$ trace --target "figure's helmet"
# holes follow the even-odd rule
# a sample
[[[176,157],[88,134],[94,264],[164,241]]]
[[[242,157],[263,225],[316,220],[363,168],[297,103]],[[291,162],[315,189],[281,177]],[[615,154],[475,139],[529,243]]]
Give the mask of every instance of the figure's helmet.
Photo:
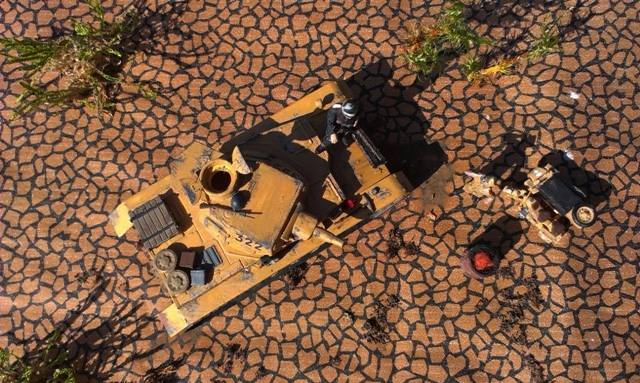
[[[233,194],[233,195],[230,202],[230,205],[233,211],[241,211],[246,205],[247,200],[245,196],[240,192],[237,192]]]
[[[342,113],[348,118],[352,118],[356,116],[358,112],[358,108],[357,104],[350,100],[348,100],[343,103],[342,108]]]

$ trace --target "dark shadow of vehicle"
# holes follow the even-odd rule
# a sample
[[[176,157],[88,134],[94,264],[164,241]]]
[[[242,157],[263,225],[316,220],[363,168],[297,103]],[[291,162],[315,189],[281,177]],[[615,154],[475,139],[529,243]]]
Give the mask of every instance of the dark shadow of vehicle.
[[[502,136],[502,144],[504,148],[497,157],[494,158],[487,164],[480,169],[479,173],[495,176],[501,180],[517,184],[521,184],[526,180],[527,175],[524,169],[527,160],[526,153],[527,149],[534,146],[534,139],[530,136],[526,134],[519,134],[507,133]]]
[[[403,171],[414,188],[419,186],[447,162],[447,158],[441,146],[435,142],[429,142],[425,137],[428,123],[416,100],[417,96],[429,85],[429,81],[417,81],[407,86],[396,84],[391,67],[386,60],[379,60],[367,66],[346,81],[354,99],[359,105],[360,126],[371,138],[387,160],[387,164],[392,172]],[[255,139],[257,135],[272,134],[268,131],[279,126],[272,118],[267,118],[249,130],[245,131],[223,144],[220,150],[224,152],[230,151],[234,145],[245,144]],[[344,150],[340,150],[340,143],[329,149],[332,164],[345,163]],[[300,124],[296,120],[291,137],[281,137],[282,142],[293,139],[304,139],[309,137],[304,129],[295,127]],[[353,175],[347,178],[346,184],[353,185],[357,190],[357,176]],[[316,110],[297,119],[304,119],[318,118]],[[323,104],[331,104],[334,100],[323,100]],[[323,132],[316,132],[320,139]],[[305,171],[298,169],[303,176]],[[310,167],[323,165],[319,163]]]
[[[383,59],[368,65],[346,81],[360,108],[360,122],[387,160],[387,164],[392,172],[403,171],[414,187],[418,187],[442,166],[448,159],[438,143],[428,141],[424,136],[429,124],[416,100],[419,95],[432,81],[419,79],[410,85],[402,85],[393,80],[393,71],[388,61]]]
[[[506,255],[519,241],[523,233],[523,226],[521,221],[510,216],[505,215],[485,228],[486,229],[475,238],[468,247],[469,248],[479,245],[486,245],[493,249],[497,254],[500,260],[504,259]]]
[[[399,171],[403,171],[407,178],[414,188],[418,187],[428,180],[431,176],[447,162],[447,158],[446,154],[439,143],[422,140],[405,144],[391,145],[386,145],[385,155],[387,156],[389,169],[393,172]]]

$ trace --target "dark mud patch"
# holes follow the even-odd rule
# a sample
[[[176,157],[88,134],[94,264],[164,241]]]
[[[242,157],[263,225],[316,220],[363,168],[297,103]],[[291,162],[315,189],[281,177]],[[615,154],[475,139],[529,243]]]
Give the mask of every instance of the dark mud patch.
[[[521,346],[525,349],[522,355],[524,366],[530,370],[532,383],[539,383],[546,382],[544,368],[530,353],[530,346],[527,336],[528,326],[532,325],[534,317],[539,314],[544,307],[545,302],[539,287],[539,281],[533,277],[521,279],[517,278],[512,268],[508,265],[499,269],[496,274],[497,278],[512,282],[510,286],[498,290],[495,299],[499,303],[497,312],[490,313],[500,320],[500,330],[512,344]],[[476,315],[486,309],[493,300],[482,296],[475,307]],[[516,352],[521,353],[518,349],[511,346]]]
[[[303,280],[308,269],[309,269],[309,265],[305,262],[294,266],[289,269],[286,273],[284,277],[285,281],[289,287],[297,287]]]
[[[515,279],[515,275],[513,270],[510,265],[505,265],[507,266],[501,267],[496,271],[496,277],[499,278],[509,279],[513,280]]]
[[[537,312],[541,309],[544,302],[537,281],[533,278],[527,278],[520,284],[515,285],[498,292],[497,299],[500,304],[500,311],[496,314],[501,323],[501,329],[507,336],[512,341],[518,344],[527,345],[526,329],[530,322],[526,317],[525,313],[528,311]]]
[[[339,368],[342,362],[342,355],[335,355],[331,357],[330,358],[329,363],[333,366],[337,368]]]
[[[383,298],[374,302],[373,313],[365,321],[363,327],[366,332],[365,335],[365,340],[370,343],[379,344],[387,343],[390,339],[389,333],[392,331],[393,327],[388,320],[388,313],[391,308],[398,307],[400,302],[400,299],[398,295],[391,295],[386,298]]]
[[[225,374],[230,374],[236,362],[243,362],[247,360],[248,350],[242,350],[240,344],[236,343],[232,343],[226,347],[225,352],[223,357],[217,364],[218,368],[222,368]]]
[[[148,371],[143,378],[141,382],[144,383],[174,383],[179,381],[177,374],[178,369],[184,360],[179,360],[177,361],[169,361],[164,363],[159,366]]]
[[[353,322],[357,321],[356,320],[356,315],[350,310],[345,310],[345,313],[349,319]]]
[[[90,285],[95,285],[105,279],[104,270],[104,266],[100,268],[92,267],[90,269],[80,273],[76,274],[75,278],[79,283],[81,285],[89,284]]]
[[[406,242],[399,228],[396,227],[390,231],[389,235],[388,244],[388,249],[387,253],[390,258],[398,257],[403,258],[401,257],[416,255],[420,253],[420,250],[418,246],[415,242]]]
[[[257,372],[256,377],[257,380],[260,380],[264,378],[268,375],[269,371],[263,366],[260,366]]]
[[[531,383],[545,383],[546,381],[543,368],[539,362],[535,360],[534,356],[527,354],[524,358],[524,362],[526,367],[530,370],[531,378]]]

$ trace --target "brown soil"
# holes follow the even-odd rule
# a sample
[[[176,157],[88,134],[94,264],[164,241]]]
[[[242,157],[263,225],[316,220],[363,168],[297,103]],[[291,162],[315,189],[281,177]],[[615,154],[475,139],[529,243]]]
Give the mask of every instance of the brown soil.
[[[145,24],[154,27],[141,50],[126,62],[134,79],[158,82],[162,87],[155,101],[124,93],[111,117],[100,119],[87,110],[39,111],[18,120],[7,121],[20,90],[18,65],[0,61],[0,346],[29,352],[55,328],[62,327],[71,358],[82,367],[82,382],[140,382],[149,371],[170,361],[185,359],[176,369],[177,381],[256,380],[256,375],[268,375],[263,381],[409,381],[530,382],[536,370],[526,367],[525,350],[535,359],[550,382],[626,382],[635,380],[640,356],[637,229],[640,225],[639,98],[637,59],[640,55],[640,2],[627,0],[541,1],[476,1],[466,17],[474,30],[495,40],[500,55],[523,53],[544,21],[557,22],[562,28],[560,51],[528,63],[487,85],[470,85],[454,60],[433,80],[420,81],[404,64],[398,32],[409,20],[430,19],[441,10],[443,2],[369,0],[319,1],[163,1],[149,5],[157,14]],[[346,79],[361,107],[362,125],[383,152],[392,147],[410,163],[415,161],[403,147],[424,140],[441,143],[442,153],[426,148],[424,161],[408,170],[412,178],[433,174],[433,187],[416,190],[395,208],[345,238],[357,251],[340,252],[331,247],[308,262],[309,268],[289,279],[276,278],[221,312],[206,318],[198,328],[167,344],[157,313],[170,302],[132,232],[118,240],[108,224],[108,215],[121,200],[166,174],[175,156],[196,140],[216,148],[330,79]],[[572,228],[564,246],[548,246],[527,224],[503,251],[504,275],[471,282],[458,267],[459,257],[475,235],[503,215],[499,202],[480,203],[461,193],[461,174],[470,168],[515,181],[542,160],[550,162],[588,194],[597,211],[596,224],[583,230]],[[75,1],[0,1],[0,36],[47,37],[68,27],[71,14],[86,18],[89,9]],[[401,309],[362,303],[371,296],[401,296]],[[451,178],[431,173],[431,163],[444,158]],[[419,253],[405,257],[400,234],[420,247]],[[234,342],[249,353],[244,361],[226,355]],[[367,341],[363,324],[368,320],[373,339],[390,338],[384,345]],[[536,278],[543,302],[539,308],[537,292],[524,284],[525,278]],[[106,8],[121,8],[126,1],[105,0]],[[339,354],[341,370],[329,361]],[[232,363],[232,377],[225,372],[229,359]],[[506,338],[514,335],[524,346]]]

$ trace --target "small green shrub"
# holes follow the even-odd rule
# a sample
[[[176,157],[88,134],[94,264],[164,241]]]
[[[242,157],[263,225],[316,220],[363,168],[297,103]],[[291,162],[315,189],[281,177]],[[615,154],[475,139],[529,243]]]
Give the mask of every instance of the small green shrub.
[[[494,63],[484,67],[480,59],[476,56],[483,46],[493,46],[494,42],[489,39],[478,36],[467,24],[463,15],[465,4],[459,0],[455,0],[441,12],[434,24],[428,25],[417,22],[411,23],[406,26],[401,37],[404,44],[404,51],[403,56],[411,69],[423,75],[430,75],[440,70],[448,57],[469,54],[460,64],[461,71],[468,81],[475,83],[480,83],[512,72],[518,64],[527,60],[537,59],[554,52],[560,51],[559,45],[560,41],[558,28],[549,23],[544,23],[540,35],[535,38],[527,53],[494,59]]]
[[[54,332],[36,352],[33,357],[25,358],[19,358],[10,349],[0,349],[0,383],[76,383],[76,375],[68,359],[67,351],[60,349],[59,342],[61,335],[59,332]]]
[[[479,72],[482,68],[482,64],[479,59],[475,56],[470,56],[462,62],[461,66],[461,70],[469,82],[475,82],[479,74]]]
[[[98,114],[112,107],[115,87],[123,82],[120,73],[124,53],[122,47],[132,36],[140,22],[139,12],[131,6],[112,22],[106,21],[104,9],[99,0],[83,0],[90,7],[93,23],[87,23],[77,20],[73,20],[73,29],[69,34],[42,41],[29,38],[0,38],[0,54],[6,56],[9,63],[20,63],[23,76],[21,83],[23,90],[17,100],[13,118],[32,111],[42,106],[87,105],[97,110]],[[148,97],[148,91],[143,91],[143,96]]]
[[[542,31],[540,35],[534,41],[529,51],[528,50],[527,57],[530,59],[537,59],[551,53],[559,51],[559,44],[560,40],[557,32],[554,32],[554,26],[548,23],[544,23],[542,27]]]
[[[484,44],[491,44],[492,42],[475,34],[466,23],[463,13],[465,5],[460,1],[453,1],[451,5],[444,9],[434,25],[427,25],[417,23],[409,24],[404,31],[403,41],[405,45],[404,56],[411,69],[426,75],[438,70],[449,55],[457,55],[467,52],[474,47]]]
[[[477,83],[484,82],[502,75],[510,74],[517,65],[528,60],[538,59],[548,54],[560,51],[559,43],[560,43],[558,31],[554,31],[555,27],[545,22],[542,27],[541,35],[535,38],[527,52],[513,57],[504,57],[499,59],[493,64],[487,67],[482,68],[478,61],[474,57],[470,57],[467,61],[462,64],[462,70],[468,80]]]

